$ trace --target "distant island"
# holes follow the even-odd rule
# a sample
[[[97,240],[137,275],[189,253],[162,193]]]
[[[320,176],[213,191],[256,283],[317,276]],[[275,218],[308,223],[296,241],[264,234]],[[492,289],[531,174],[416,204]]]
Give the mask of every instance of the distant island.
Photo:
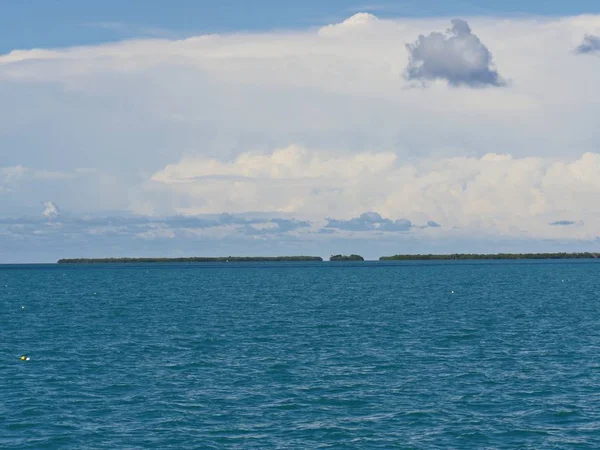
[[[361,255],[352,254],[348,256],[346,255],[332,255],[329,260],[332,261],[364,261],[364,259]]]
[[[323,261],[323,258],[311,256],[288,256],[266,257],[238,257],[231,256],[227,257],[192,257],[170,258],[83,258],[61,259],[56,262],[59,264],[95,264],[99,263],[103,264],[108,263],[216,263],[239,262],[303,262],[312,261],[314,262]]]
[[[409,254],[389,256],[380,257],[379,261],[396,261],[419,260],[505,260],[550,259],[594,259],[598,258],[598,254],[585,252],[583,253],[522,253],[517,254],[511,253],[487,254],[448,254],[444,255],[424,254]]]
[[[231,256],[227,257],[189,257],[167,258],[67,258],[58,260],[57,264],[97,264],[120,263],[218,263],[241,262],[323,262],[323,257],[306,256],[246,257]],[[584,253],[527,253],[469,254],[402,254],[390,256],[383,256],[378,259],[381,261],[430,261],[467,260],[530,260],[553,259],[598,259],[600,253],[582,252]],[[363,257],[355,254],[345,255],[331,255],[328,261],[364,261]]]

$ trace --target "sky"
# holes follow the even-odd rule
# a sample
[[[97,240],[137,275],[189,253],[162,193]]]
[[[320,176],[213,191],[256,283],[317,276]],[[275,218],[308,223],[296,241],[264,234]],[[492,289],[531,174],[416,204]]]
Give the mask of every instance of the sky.
[[[153,0],[105,0],[101,2],[88,2],[77,0],[0,0],[0,51],[5,52],[18,48],[29,48],[83,45],[143,36],[178,37],[209,33],[295,29],[299,30],[340,22],[355,12],[369,12],[381,17],[401,17],[405,18],[459,16],[514,16],[533,15],[558,16],[600,13],[600,4],[593,0],[533,0],[525,2],[518,0],[491,1],[487,0],[370,0],[361,1],[345,0],[305,0],[301,2],[270,0]]]
[[[600,251],[600,130],[596,123],[600,112],[600,4],[584,1],[480,2],[438,0],[353,2],[338,0],[285,3],[265,0],[84,2],[68,0],[0,0],[0,263],[51,262],[64,257],[153,256],[316,255],[359,253],[370,259],[400,253]]]

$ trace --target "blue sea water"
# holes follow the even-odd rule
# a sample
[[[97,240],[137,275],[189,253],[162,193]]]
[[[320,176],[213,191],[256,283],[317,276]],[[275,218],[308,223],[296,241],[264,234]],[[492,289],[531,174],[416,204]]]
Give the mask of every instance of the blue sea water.
[[[0,266],[0,449],[297,449],[600,448],[600,264],[593,261],[481,261],[475,262],[204,264],[56,266]]]

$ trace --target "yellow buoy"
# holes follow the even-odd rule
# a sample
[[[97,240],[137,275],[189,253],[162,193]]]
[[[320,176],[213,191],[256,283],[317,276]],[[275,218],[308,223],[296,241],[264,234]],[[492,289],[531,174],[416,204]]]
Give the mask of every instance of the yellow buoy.
[[[24,361],[28,358],[25,356],[21,356],[21,360]]]

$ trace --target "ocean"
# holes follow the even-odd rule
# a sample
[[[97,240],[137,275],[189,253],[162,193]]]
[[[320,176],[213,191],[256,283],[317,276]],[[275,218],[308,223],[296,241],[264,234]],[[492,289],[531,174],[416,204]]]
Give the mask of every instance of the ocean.
[[[600,263],[592,260],[569,261],[467,261],[421,262],[66,265],[0,265],[0,449],[363,449],[600,448]]]

